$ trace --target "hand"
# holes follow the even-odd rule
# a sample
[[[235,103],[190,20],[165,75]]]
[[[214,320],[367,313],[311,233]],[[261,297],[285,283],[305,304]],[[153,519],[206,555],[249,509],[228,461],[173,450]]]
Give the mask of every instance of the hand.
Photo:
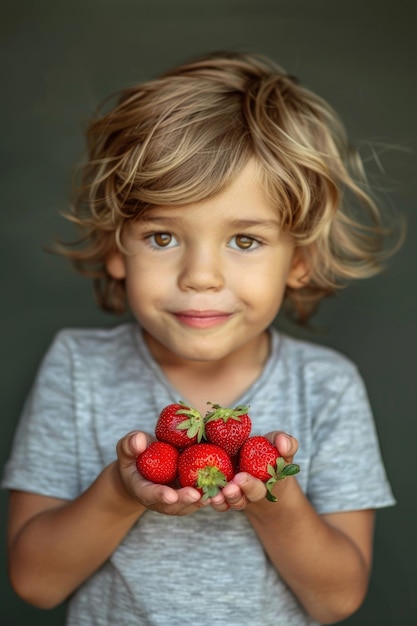
[[[265,500],[266,492],[266,488],[264,483],[245,472],[239,472],[234,477],[222,490],[221,492],[211,499],[211,504],[217,511],[225,511],[229,509],[242,510],[252,503],[254,503]],[[298,449],[298,441],[293,437],[281,431],[273,431],[264,436],[278,449],[286,464],[291,463]],[[287,480],[277,482],[273,490],[274,495],[280,500],[287,485]]]
[[[201,495],[198,490],[190,487],[175,489],[168,486],[152,483],[141,476],[136,467],[136,457],[155,439],[143,431],[135,431],[128,434],[119,441],[116,448],[118,460],[116,465],[120,481],[120,487],[125,491],[126,497],[139,503],[147,509],[170,515],[186,515],[194,512],[202,506]]]
[[[278,450],[280,454],[283,458],[286,464],[293,462],[293,458],[298,450],[299,445],[297,439],[288,434],[281,431],[274,431],[265,435]]]

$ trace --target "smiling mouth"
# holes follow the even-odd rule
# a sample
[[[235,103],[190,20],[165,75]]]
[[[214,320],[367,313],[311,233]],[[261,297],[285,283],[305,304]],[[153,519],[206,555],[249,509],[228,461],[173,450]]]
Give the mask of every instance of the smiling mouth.
[[[228,321],[233,314],[220,311],[182,311],[174,313],[175,318],[182,324],[191,328],[204,329],[212,328],[223,324]]]

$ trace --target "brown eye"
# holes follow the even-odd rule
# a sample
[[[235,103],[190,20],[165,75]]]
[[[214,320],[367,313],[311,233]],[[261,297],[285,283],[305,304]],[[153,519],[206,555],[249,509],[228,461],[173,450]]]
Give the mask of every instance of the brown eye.
[[[163,233],[161,232],[159,233],[154,233],[152,237],[154,242],[157,247],[167,247],[171,243],[173,239],[171,234],[167,233]]]
[[[235,242],[237,247],[241,249],[248,249],[252,247],[254,243],[254,241],[251,237],[240,235],[238,235],[234,237]]]

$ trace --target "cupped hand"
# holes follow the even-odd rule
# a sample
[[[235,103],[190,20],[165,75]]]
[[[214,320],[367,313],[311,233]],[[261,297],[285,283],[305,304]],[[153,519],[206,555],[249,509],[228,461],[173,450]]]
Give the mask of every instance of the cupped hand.
[[[121,487],[125,492],[127,497],[141,504],[147,509],[170,515],[186,515],[194,512],[202,506],[201,495],[199,491],[191,487],[176,489],[166,485],[156,484],[145,479],[138,471],[136,467],[136,459],[155,438],[143,431],[134,431],[119,440],[116,448],[118,460],[117,465],[121,483]]]
[[[212,507],[219,511],[226,511],[230,509],[238,510],[242,510],[253,503],[265,501],[266,491],[265,484],[260,480],[252,476],[246,472],[239,472],[234,477],[222,490],[221,492],[211,499],[210,503]],[[292,463],[299,446],[297,439],[281,431],[273,431],[264,436],[278,449],[286,464]],[[286,486],[287,480],[283,480],[278,482],[275,486],[273,492],[277,499],[281,497]]]

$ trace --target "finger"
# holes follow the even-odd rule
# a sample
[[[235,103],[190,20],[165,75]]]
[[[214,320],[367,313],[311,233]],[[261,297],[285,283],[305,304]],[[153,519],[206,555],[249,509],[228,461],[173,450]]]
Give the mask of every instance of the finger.
[[[221,512],[228,511],[229,507],[228,503],[227,503],[222,491],[218,491],[220,492],[214,496],[210,498],[210,503],[211,505],[216,511]]]
[[[285,433],[279,433],[276,440],[276,446],[281,455],[289,462],[293,459],[294,455],[297,453],[299,445],[297,439]]]
[[[169,486],[156,484],[147,481],[141,477],[138,486],[139,491],[138,496],[143,505],[149,508],[158,505],[168,504],[168,505],[177,503],[179,500],[178,492],[170,487]]]
[[[286,433],[282,432],[275,432],[272,439],[273,443],[278,450],[280,454],[287,462],[291,462],[294,456],[298,450],[298,443],[297,439]]]
[[[248,501],[246,495],[243,493],[238,484],[234,483],[228,483],[223,490],[223,494],[226,501],[229,507],[234,510],[241,510],[245,508]]]
[[[201,495],[198,490],[190,487],[179,489],[174,489],[168,486],[162,485],[155,485],[152,483],[148,483],[154,488],[152,492],[153,504],[157,505],[160,503],[173,504],[177,504],[174,513],[175,514],[182,509],[200,503],[201,499]]]
[[[127,445],[131,455],[136,457],[144,451],[153,440],[148,434],[141,431],[137,431],[128,435],[127,441]]]
[[[223,491],[226,491],[226,497],[232,496],[238,503],[238,497],[236,493],[229,485],[234,485],[235,490],[237,487],[244,497],[247,502],[255,502],[264,498],[266,494],[266,487],[262,481],[252,476],[246,472],[239,472],[234,477],[230,484],[226,485]]]
[[[196,489],[172,490],[175,494],[175,500],[173,494],[166,490],[167,488],[163,486],[157,486],[162,487],[161,491],[156,490],[153,494],[154,498],[156,496],[156,500],[148,503],[147,508],[151,509],[160,513],[170,515],[181,516],[190,514],[198,510],[201,506],[201,495]]]
[[[198,490],[191,487],[184,487],[176,490],[177,496],[178,494],[179,501],[182,505],[187,506],[198,503],[199,505],[202,500],[202,496]]]
[[[149,435],[141,431],[132,431],[118,441],[116,448],[118,458],[133,459],[146,449],[152,439]]]

